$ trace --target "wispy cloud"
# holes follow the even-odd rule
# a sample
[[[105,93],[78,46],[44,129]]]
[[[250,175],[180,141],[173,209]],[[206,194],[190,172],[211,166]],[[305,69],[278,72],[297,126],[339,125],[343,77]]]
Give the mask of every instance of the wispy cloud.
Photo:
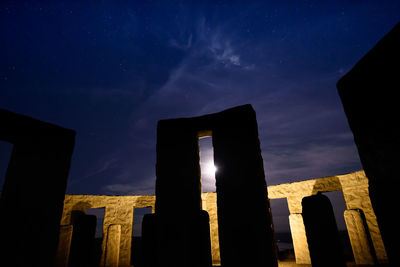
[[[135,183],[116,183],[110,184],[103,186],[102,190],[105,194],[116,195],[152,195],[156,192],[154,192],[155,180],[155,176],[154,178],[144,179],[139,182]]]
[[[282,52],[276,53],[284,43],[268,42],[264,38],[257,42],[246,40],[244,46],[242,41],[221,27],[208,24],[205,18],[201,18],[195,27],[180,38],[170,38],[168,46],[184,51],[184,56],[178,65],[172,70],[164,83],[130,113],[129,141],[116,149],[120,159],[125,158],[120,168],[114,170],[113,183],[103,186],[102,191],[111,194],[142,194],[153,193],[155,179],[146,177],[154,177],[156,130],[157,121],[161,119],[196,116],[220,111],[235,106],[250,103],[256,109],[259,126],[259,132],[268,180],[274,184],[286,180],[304,177],[330,175],[339,170],[356,168],[358,160],[354,145],[348,137],[339,142],[338,136],[349,133],[344,115],[338,111],[341,107],[338,99],[327,98],[336,95],[335,82],[342,73],[330,70],[309,76],[303,76],[308,70],[302,70],[300,74],[288,72],[289,67],[281,62]],[[214,188],[214,179],[203,179],[203,187]],[[142,155],[131,162],[127,160],[130,155]]]

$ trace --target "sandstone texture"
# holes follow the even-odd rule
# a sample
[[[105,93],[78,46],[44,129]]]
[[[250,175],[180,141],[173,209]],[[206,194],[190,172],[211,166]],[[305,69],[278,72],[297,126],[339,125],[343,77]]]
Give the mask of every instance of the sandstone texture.
[[[356,263],[369,264],[374,264],[372,255],[368,256],[366,251],[374,251],[378,261],[382,263],[387,262],[387,257],[375,216],[368,193],[368,180],[363,171],[353,173],[278,185],[268,186],[268,198],[273,199],[287,198],[290,213],[289,219],[296,259],[297,264],[311,264],[310,255],[302,214],[302,207],[301,202],[304,197],[316,194],[320,192],[342,191],[347,209],[344,215]],[[154,213],[155,196],[107,196],[85,195],[65,195],[63,216],[61,222],[62,228],[58,254],[59,266],[67,266],[64,259],[68,254],[68,238],[62,236],[68,237],[71,223],[71,214],[74,209],[85,212],[87,208],[105,208],[105,215],[103,229],[103,236],[107,236],[109,225],[120,225],[121,229],[119,245],[119,261],[118,266],[123,267],[130,266],[134,208],[152,207]],[[201,205],[203,210],[208,212],[210,220],[210,231],[212,258],[213,265],[220,265],[217,201],[217,193],[201,193],[202,200]],[[106,254],[106,240],[103,240],[103,261]]]
[[[121,238],[121,225],[110,224],[108,228],[106,239],[106,248],[104,258],[104,264],[101,263],[101,266],[110,267],[118,267],[119,265],[119,255],[120,249],[119,249]]]
[[[369,188],[368,179],[363,171],[358,171],[352,173],[341,175],[308,180],[272,186],[268,186],[268,198],[273,199],[287,198],[287,200],[290,214],[302,214],[302,208],[301,202],[304,197],[314,195],[320,192],[342,191],[347,210],[361,210],[365,216],[366,226],[372,241],[376,256],[379,262],[383,263],[387,263],[387,257],[375,214],[371,202],[369,195]],[[358,231],[355,229],[351,229],[352,225],[347,225],[348,231]],[[293,240],[294,244],[304,242]],[[353,254],[357,253],[358,250],[353,248]],[[307,252],[300,250],[301,256]],[[298,236],[292,234],[292,239]],[[355,258],[359,258],[356,254]],[[296,249],[294,254],[297,254]],[[357,242],[351,242],[352,244]],[[370,264],[374,264],[372,261]]]
[[[359,210],[346,210],[344,213],[344,217],[348,228],[348,232],[353,251],[354,252],[355,262],[358,264],[371,264],[374,260],[371,249],[368,236],[369,235],[364,226],[364,222],[362,212]]]

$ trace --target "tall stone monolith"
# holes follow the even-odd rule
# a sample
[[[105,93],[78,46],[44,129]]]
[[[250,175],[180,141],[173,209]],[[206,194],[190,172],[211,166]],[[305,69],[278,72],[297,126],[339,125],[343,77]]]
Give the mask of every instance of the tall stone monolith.
[[[221,263],[224,267],[243,266],[277,266],[276,256],[268,198],[265,192],[266,185],[258,135],[256,115],[251,105],[244,105],[217,113],[199,117],[165,120],[159,121],[157,131],[156,200],[155,214],[147,215],[143,224],[144,259],[153,266],[211,266],[209,219],[208,213],[202,210],[198,138],[205,135],[213,135],[214,161],[218,169],[216,176],[219,238]],[[238,218],[243,211],[246,215],[242,219]],[[151,256],[150,250],[156,252]]]
[[[365,173],[369,180],[369,187],[370,197],[390,263],[394,266],[398,266],[399,262],[396,249],[399,235],[399,229],[397,221],[393,219],[393,210],[389,207],[398,201],[397,196],[398,164],[400,160],[400,147],[398,126],[399,116],[398,93],[400,86],[400,71],[398,67],[400,59],[400,24],[398,24],[385,36],[343,77],[338,81],[337,86],[342,103],[351,129]]]
[[[306,233],[310,253],[311,261],[313,267],[346,267],[344,256],[336,222],[334,215],[332,206],[327,196],[319,193],[315,195],[303,198],[302,203],[302,212]]]
[[[75,132],[58,126],[4,110],[0,110],[0,139],[13,144],[13,149],[7,170],[0,201],[0,266],[29,266],[52,267],[56,255],[63,204],[75,138]]]

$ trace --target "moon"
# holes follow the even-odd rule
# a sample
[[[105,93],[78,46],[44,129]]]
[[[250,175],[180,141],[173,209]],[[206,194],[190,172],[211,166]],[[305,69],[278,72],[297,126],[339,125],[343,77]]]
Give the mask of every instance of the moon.
[[[214,164],[213,162],[207,162],[204,167],[204,174],[211,175],[215,175],[216,171],[217,173],[217,168]]]

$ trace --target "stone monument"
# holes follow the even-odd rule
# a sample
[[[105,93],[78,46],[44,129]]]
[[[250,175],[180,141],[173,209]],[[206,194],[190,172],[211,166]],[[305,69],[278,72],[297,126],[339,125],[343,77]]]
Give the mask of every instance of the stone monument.
[[[0,139],[13,144],[12,154],[10,159],[0,200],[0,266],[29,266],[52,267],[57,248],[59,233],[60,222],[63,210],[63,204],[71,158],[74,146],[75,132],[64,128],[28,117],[0,109]]]
[[[146,215],[143,222],[144,261],[150,266],[183,266],[187,267],[200,266],[211,266],[209,223],[208,214],[202,210],[198,138],[204,136],[213,136],[214,162],[218,169],[216,176],[219,238],[221,263],[224,267],[242,266],[277,266],[271,216],[268,199],[265,189],[266,185],[258,135],[256,115],[251,105],[244,105],[213,114],[192,118],[173,119],[159,121],[157,131],[156,197],[155,214]],[[245,218],[238,218],[243,211],[247,214]],[[175,203],[180,203],[180,209],[174,209]]]
[[[397,237],[399,233],[397,222],[393,218],[393,210],[389,206],[397,202],[397,170],[400,159],[400,152],[399,132],[397,124],[399,120],[398,92],[400,87],[400,70],[398,66],[400,59],[400,24],[397,24],[384,38],[377,43],[375,47],[366,54],[347,74],[338,81],[337,86],[339,93],[358,151],[362,165],[369,180],[369,188],[370,196],[385,246],[390,264],[398,266],[399,262],[396,249]]]

